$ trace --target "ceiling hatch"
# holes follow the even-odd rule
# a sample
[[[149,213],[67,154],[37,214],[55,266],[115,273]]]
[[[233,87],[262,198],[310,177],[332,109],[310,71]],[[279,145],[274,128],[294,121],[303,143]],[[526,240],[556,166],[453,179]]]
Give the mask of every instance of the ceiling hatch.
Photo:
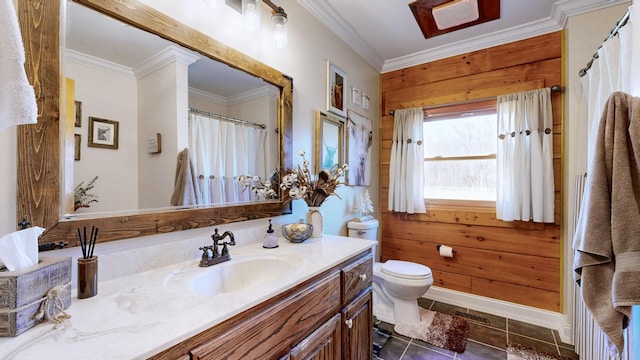
[[[500,18],[500,0],[419,0],[409,4],[411,10],[425,38],[429,38],[468,27]]]

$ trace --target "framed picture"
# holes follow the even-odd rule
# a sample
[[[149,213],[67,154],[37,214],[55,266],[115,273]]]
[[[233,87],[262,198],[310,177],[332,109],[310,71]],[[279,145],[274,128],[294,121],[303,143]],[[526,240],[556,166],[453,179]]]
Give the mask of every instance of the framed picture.
[[[82,104],[80,101],[76,101],[74,102],[75,106],[75,119],[74,126],[77,127],[81,127],[82,123]]]
[[[327,80],[326,89],[327,87],[326,103],[327,111],[342,116],[346,116],[346,99],[345,94],[348,90],[347,85],[347,74],[334,64],[328,61],[327,64]]]
[[[362,108],[365,109],[369,109],[369,100],[370,100],[369,96],[363,93],[362,94]]]
[[[349,167],[346,178],[346,184],[354,186],[370,186],[371,182],[371,156],[373,136],[372,121],[369,119],[349,109],[346,124],[346,133],[347,131],[346,141],[347,163]]]
[[[353,86],[351,91],[352,99],[353,100],[351,100],[354,105],[360,105],[361,101],[361,91],[358,89],[354,87]]]
[[[74,159],[75,161],[79,161],[81,158],[81,135],[79,134],[74,134]]]
[[[344,121],[340,118],[321,112],[317,112],[316,116],[315,147],[315,153],[314,157],[315,169],[316,174],[324,169],[328,169],[336,165],[341,166],[344,162]]]
[[[118,149],[118,122],[116,121],[97,118],[93,117],[89,117],[88,142],[89,147],[105,148],[110,149]]]

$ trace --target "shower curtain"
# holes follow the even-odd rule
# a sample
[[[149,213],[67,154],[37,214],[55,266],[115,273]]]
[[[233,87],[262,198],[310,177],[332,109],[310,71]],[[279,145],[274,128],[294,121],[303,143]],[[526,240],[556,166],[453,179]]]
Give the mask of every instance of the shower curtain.
[[[212,117],[189,113],[189,147],[199,187],[201,193],[199,197],[203,204],[214,204],[251,201],[258,198],[248,189],[244,189],[242,184],[238,180],[238,176],[243,175],[260,176],[263,180],[267,175],[266,162],[267,164],[266,130],[261,128],[227,121]]]
[[[591,160],[594,153],[596,136],[606,101],[614,91],[631,92],[632,68],[631,64],[633,23],[629,20],[625,25],[618,29],[617,35],[605,40],[602,45],[597,51],[597,56],[585,75],[581,77],[576,90],[580,93],[583,104],[583,116],[584,122],[580,124],[577,134],[574,154],[576,158],[574,162],[577,179],[592,174]],[[609,341],[595,321],[583,300],[580,287],[573,283],[573,305],[574,309],[572,322],[580,331],[574,332],[574,338],[575,348],[581,359],[588,360],[615,359],[617,355],[611,355],[609,351]],[[584,233],[584,222],[579,224],[579,217],[580,205],[569,210],[574,214],[568,237],[572,240],[576,234]],[[576,203],[581,204],[582,192],[579,187],[575,193]],[[624,360],[630,358],[625,351],[621,356]]]

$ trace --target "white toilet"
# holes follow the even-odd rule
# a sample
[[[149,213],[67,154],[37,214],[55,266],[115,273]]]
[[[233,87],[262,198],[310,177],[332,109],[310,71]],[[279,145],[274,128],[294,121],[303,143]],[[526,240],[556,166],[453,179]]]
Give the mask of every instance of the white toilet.
[[[379,258],[376,244],[373,248],[374,260],[373,277],[373,314],[378,319],[393,324],[415,324],[420,322],[420,317],[417,299],[426,293],[433,283],[432,273],[430,267],[411,262],[395,260],[389,260],[384,263],[376,262]],[[354,221],[348,222],[348,236],[358,238],[373,240],[377,240],[378,219],[359,222]]]

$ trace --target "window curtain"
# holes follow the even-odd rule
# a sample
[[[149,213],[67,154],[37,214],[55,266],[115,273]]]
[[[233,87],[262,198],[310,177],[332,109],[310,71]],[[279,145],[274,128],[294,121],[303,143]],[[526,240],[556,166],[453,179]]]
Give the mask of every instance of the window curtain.
[[[263,180],[266,175],[266,129],[235,123],[197,114],[189,113],[189,147],[200,191],[200,197],[203,204],[213,204],[250,201],[257,200],[257,196],[248,189],[244,189],[242,184],[238,180],[238,176],[243,175],[260,176]]]
[[[426,213],[424,201],[424,174],[423,121],[423,110],[419,108],[395,110],[389,174],[389,190],[388,209],[392,211],[410,213]]]
[[[497,182],[496,205],[497,218],[506,221],[518,220],[540,222],[554,222],[554,200],[553,145],[553,126],[550,87],[501,96],[497,100],[498,136],[497,165]]]

